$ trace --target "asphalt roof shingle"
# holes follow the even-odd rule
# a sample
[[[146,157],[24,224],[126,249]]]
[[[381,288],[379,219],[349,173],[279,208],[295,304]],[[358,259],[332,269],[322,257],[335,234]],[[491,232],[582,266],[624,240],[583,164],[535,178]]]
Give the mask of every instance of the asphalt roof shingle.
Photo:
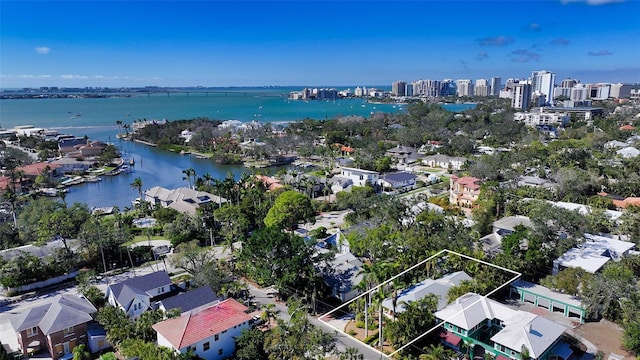
[[[220,300],[209,286],[205,286],[194,290],[176,295],[160,301],[160,302],[167,312],[172,309],[180,308],[182,313],[188,312],[199,307],[215,302]]]

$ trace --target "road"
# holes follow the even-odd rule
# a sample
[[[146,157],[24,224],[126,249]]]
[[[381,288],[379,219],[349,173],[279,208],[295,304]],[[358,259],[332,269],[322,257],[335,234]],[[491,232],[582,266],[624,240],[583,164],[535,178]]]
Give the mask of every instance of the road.
[[[315,316],[307,315],[311,323],[333,336],[336,342],[336,348],[342,352],[349,348],[356,348],[367,360],[382,359],[388,359],[380,355],[380,354],[361,342],[347,335],[337,332],[330,326],[320,321]],[[249,290],[251,294],[256,302],[263,305],[270,304],[274,304],[278,317],[288,321],[290,318],[288,313],[288,309],[284,303],[276,301],[275,298],[269,296],[267,293],[272,291],[271,289],[259,288],[252,284],[248,283]]]

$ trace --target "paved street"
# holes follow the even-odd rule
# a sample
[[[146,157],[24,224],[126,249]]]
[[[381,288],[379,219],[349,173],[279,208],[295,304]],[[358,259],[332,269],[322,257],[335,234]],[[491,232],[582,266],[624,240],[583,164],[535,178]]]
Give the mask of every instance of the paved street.
[[[386,357],[382,357],[379,353],[373,350],[368,346],[357,340],[347,335],[337,332],[330,326],[318,320],[316,317],[309,315],[308,317],[312,323],[328,333],[332,334],[336,340],[336,345],[339,350],[343,351],[348,348],[356,348],[360,353],[364,355],[364,359],[386,359]],[[284,303],[276,301],[275,298],[267,295],[268,292],[273,291],[269,289],[258,288],[252,284],[248,284],[250,292],[256,302],[263,305],[270,304],[274,304],[277,311],[277,316],[288,321],[290,318],[288,314],[288,309]]]

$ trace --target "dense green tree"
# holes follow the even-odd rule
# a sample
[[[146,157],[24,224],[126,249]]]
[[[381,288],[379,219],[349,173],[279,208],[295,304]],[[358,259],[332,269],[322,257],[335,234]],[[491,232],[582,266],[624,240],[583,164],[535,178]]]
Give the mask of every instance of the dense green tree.
[[[269,210],[264,220],[266,227],[274,227],[280,229],[285,229],[293,231],[301,223],[315,222],[315,211],[309,197],[296,191],[289,190],[284,192],[279,195],[274,204]]]
[[[298,291],[310,291],[310,280],[314,278],[318,271],[314,266],[314,248],[306,244],[301,237],[273,228],[265,228],[254,231],[244,242],[238,257],[238,266],[247,276],[261,285],[276,285],[281,295],[286,296]]]
[[[333,352],[335,347],[333,337],[313,325],[307,317],[307,310],[300,301],[294,299],[289,302],[289,311],[290,319],[288,322],[281,319],[277,320],[279,325],[266,334],[265,338],[264,347],[268,355],[268,359],[273,360],[289,359],[294,360],[311,360],[326,356],[326,354]]]
[[[267,354],[264,349],[264,343],[265,333],[256,329],[245,329],[236,340],[236,351],[232,359],[237,360],[267,360],[268,358]]]
[[[17,227],[21,239],[26,243],[36,242],[38,240],[39,224],[40,220],[47,214],[51,214],[65,206],[62,204],[48,198],[37,198],[37,199],[29,201],[29,203],[22,208],[18,217],[19,226]]]

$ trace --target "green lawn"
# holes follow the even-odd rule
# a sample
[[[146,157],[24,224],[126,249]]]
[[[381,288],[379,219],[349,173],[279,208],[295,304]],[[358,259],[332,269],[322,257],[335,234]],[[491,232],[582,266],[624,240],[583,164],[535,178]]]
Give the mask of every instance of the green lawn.
[[[136,235],[132,241],[126,243],[125,245],[129,246],[137,243],[141,243],[148,242],[149,238],[146,234],[141,234],[143,235]],[[156,236],[151,236],[151,240],[167,240],[166,237],[158,235],[154,235]]]

